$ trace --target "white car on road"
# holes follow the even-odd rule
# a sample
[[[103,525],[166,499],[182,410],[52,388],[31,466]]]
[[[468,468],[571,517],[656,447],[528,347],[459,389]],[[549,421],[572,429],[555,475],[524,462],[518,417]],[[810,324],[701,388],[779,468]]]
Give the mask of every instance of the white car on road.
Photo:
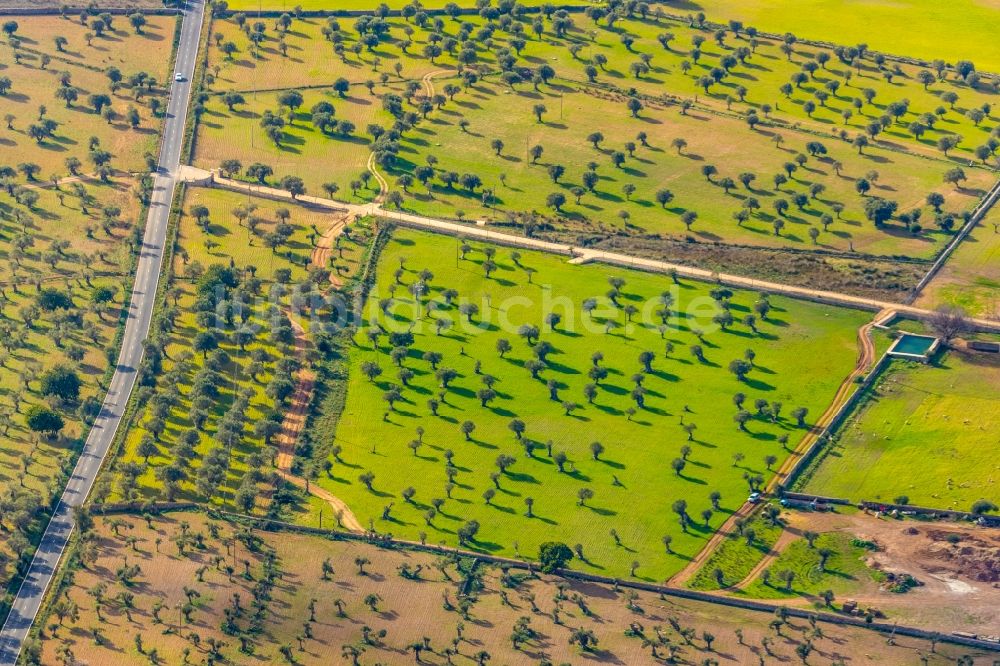
[[[184,75],[180,72],[176,72],[174,76],[174,80],[178,82],[180,82],[184,81]]]

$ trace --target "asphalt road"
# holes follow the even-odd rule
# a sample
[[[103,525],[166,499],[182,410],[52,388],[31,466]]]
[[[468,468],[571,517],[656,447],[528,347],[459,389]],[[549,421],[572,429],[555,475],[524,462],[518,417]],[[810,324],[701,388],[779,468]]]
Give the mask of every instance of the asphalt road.
[[[171,86],[157,172],[154,179],[154,190],[135,278],[120,356],[101,411],[90,433],[81,456],[54,512],[0,634],[0,666],[14,666],[26,636],[36,616],[74,526],[72,508],[83,503],[91,489],[114,437],[133,386],[143,353],[143,342],[148,335],[162,261],[170,210],[184,137],[184,128],[202,26],[204,0],[190,0],[184,16],[174,70],[183,74],[183,82],[174,81],[172,72],[169,82]],[[169,58],[170,52],[164,49],[163,59]]]

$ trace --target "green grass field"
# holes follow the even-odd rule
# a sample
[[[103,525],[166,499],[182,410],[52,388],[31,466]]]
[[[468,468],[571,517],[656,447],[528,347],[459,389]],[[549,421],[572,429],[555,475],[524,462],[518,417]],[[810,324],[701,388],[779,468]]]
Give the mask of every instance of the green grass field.
[[[352,354],[347,400],[334,443],[343,449],[329,476],[315,481],[346,501],[364,525],[370,518],[378,530],[412,538],[425,530],[431,542],[456,543],[456,529],[472,518],[483,526],[473,547],[493,552],[534,554],[540,542],[554,538],[583,545],[586,569],[614,575],[626,574],[633,559],[641,564],[637,574],[657,579],[676,571],[748,492],[744,473],[767,475],[765,457],[785,458],[779,436],[793,443],[803,434],[789,414],[799,404],[818,415],[855,361],[855,331],[867,315],[772,297],[775,312],[753,332],[743,325],[715,331],[711,321],[719,306],[708,296],[709,286],[691,282],[672,288],[669,278],[614,268],[569,266],[561,257],[522,252],[516,265],[509,250],[500,249],[494,259],[499,268],[488,280],[483,274],[484,250],[476,249],[461,261],[457,240],[399,229],[382,254],[376,286]],[[385,335],[374,350],[367,335],[375,321],[388,332],[412,330],[415,339],[404,361],[413,376],[401,387]],[[522,365],[533,356],[517,332],[527,322],[542,328],[541,339],[554,347],[537,380]],[[747,394],[746,408],[754,412],[756,400],[783,402],[780,420],[754,416],[745,433],[734,424],[734,393]],[[423,310],[416,319],[408,291],[426,267],[433,273],[426,299],[436,301],[433,318],[453,321],[442,333]],[[611,276],[625,279],[619,303],[647,309],[631,322],[602,295]],[[676,314],[660,338],[655,299],[662,290],[674,290]],[[590,404],[585,392],[594,351],[602,351],[607,375]],[[455,487],[435,518],[425,521],[433,499],[445,497],[447,450],[454,451]],[[741,383],[726,368],[749,348],[756,352],[756,369]],[[423,353],[441,353],[440,368],[453,368],[458,374],[445,391]],[[675,500],[686,499],[693,526],[684,534],[670,508]],[[527,424],[523,436],[538,447],[531,459],[508,425],[517,418]],[[741,320],[757,297],[739,292],[732,297],[731,312]],[[493,483],[494,462],[501,453],[517,462]],[[495,378],[495,398],[484,408],[480,402],[486,374]],[[655,351],[651,374],[637,376],[640,352]],[[543,323],[543,309],[552,307],[564,316],[554,332]],[[472,326],[455,309],[464,301],[479,305]],[[712,491],[721,492],[721,511],[702,519]],[[364,363],[377,363],[384,373],[373,383],[360,371]],[[646,407],[638,409],[632,393],[635,379],[643,381]],[[680,475],[672,472],[670,459],[682,457],[685,445],[692,449]],[[580,312],[582,300],[597,296],[599,310],[591,317]],[[705,362],[691,355],[702,327]],[[513,349],[501,358],[495,348],[499,338],[510,339]],[[395,385],[402,395],[391,410],[384,399]],[[459,427],[468,419],[477,427],[466,442]],[[459,294],[450,307],[443,303],[443,292],[453,287]],[[667,555],[660,539],[671,534],[676,555]],[[375,474],[371,492],[358,479],[366,470]],[[589,445],[596,440],[606,451],[594,461]],[[562,452],[568,459],[561,474],[552,458]],[[590,489],[594,496],[578,506],[580,489]],[[534,499],[533,518],[525,516],[527,497]],[[410,485],[416,492],[409,502],[400,493]],[[683,423],[697,426],[688,443]],[[431,413],[430,399],[440,401],[436,418]],[[483,494],[492,488],[496,494],[487,505]],[[616,545],[610,530],[616,530],[622,545]],[[402,263],[399,285],[393,276]]]
[[[472,218],[491,217],[495,212],[483,204],[481,191],[443,185],[438,179],[447,172],[476,174],[493,193],[500,210],[544,212],[558,226],[581,231],[594,229],[666,234],[680,238],[779,247],[817,248],[885,255],[932,256],[950,236],[927,222],[916,236],[894,222],[879,230],[863,217],[863,198],[855,190],[856,181],[873,171],[879,175],[872,193],[897,200],[901,210],[921,209],[924,220],[933,218],[933,209],[924,202],[927,192],[936,191],[945,197],[944,209],[955,213],[971,206],[990,181],[986,172],[970,169],[968,186],[956,188],[941,182],[946,165],[895,152],[871,149],[860,156],[850,145],[829,144],[830,156],[809,159],[801,169],[794,164],[795,156],[807,153],[807,138],[792,131],[780,131],[784,141],[777,147],[773,132],[752,132],[741,121],[702,113],[678,114],[671,110],[648,108],[640,118],[630,118],[623,101],[594,97],[571,83],[540,93],[507,94],[502,86],[483,82],[403,137],[391,176],[410,175],[431,157],[437,158],[437,179],[408,187],[406,208],[423,214],[453,217],[460,211]],[[322,184],[333,181],[339,185],[338,198],[358,202],[374,197],[374,181],[352,194],[350,184],[364,172],[371,140],[360,133],[350,138],[318,132],[309,122],[309,114],[300,112],[294,125],[285,127],[280,146],[269,139],[259,124],[260,113],[277,109],[277,93],[261,93],[245,108],[230,113],[214,98],[199,126],[195,164],[216,168],[224,159],[239,158],[244,168],[259,160],[275,170],[274,183],[286,174],[302,174],[309,192],[322,196]],[[360,129],[372,121],[386,125],[389,115],[359,86],[359,92],[343,100],[332,94],[306,91],[303,109],[323,99],[333,102],[338,118],[348,119]],[[641,131],[652,132],[648,147],[638,146],[620,169],[610,159]],[[599,181],[577,204],[574,191],[593,160]],[[720,183],[745,171],[758,175],[749,190],[740,184],[727,195]],[[752,197],[761,207],[742,225],[731,218]],[[797,169],[788,183],[777,188],[771,179],[789,163]],[[567,199],[560,212],[546,207],[548,195],[558,192]],[[589,134],[602,126],[605,139],[598,151],[586,140]],[[541,102],[550,110],[545,123],[537,123],[531,108]],[[677,194],[665,207],[656,203],[656,193],[663,188]],[[524,148],[540,144],[546,152],[533,164]],[[776,214],[772,204],[781,198],[791,207],[783,217]],[[547,170],[557,164],[567,172],[555,184]],[[681,218],[689,210],[699,217],[688,232]],[[711,163],[720,172],[710,180],[702,175],[701,168]],[[684,138],[687,144],[680,153],[670,145],[674,138]],[[808,198],[801,209],[791,202],[800,193]],[[807,195],[812,185],[824,188],[815,199]],[[491,144],[497,138],[505,145],[498,156]],[[621,118],[616,127],[605,126],[608,116]],[[827,230],[822,231],[822,215],[833,219]],[[733,138],[724,144],[715,140],[720,133]],[[233,134],[247,139],[233,145]],[[465,131],[459,123],[464,119],[471,123]],[[785,226],[775,234],[776,220]],[[815,244],[808,231],[818,231]],[[339,157],[330,162],[331,150]]]
[[[559,35],[549,22],[539,23],[545,32],[537,36],[531,17],[484,33],[485,19],[464,16],[462,21],[445,20],[439,35],[458,44],[432,59],[426,50],[435,31],[431,25],[422,28],[399,18],[389,19],[377,45],[361,47],[353,18],[335,19],[344,52],[334,56],[323,32],[329,26],[325,19],[313,18],[296,21],[284,34],[267,26],[258,49],[232,20],[216,21],[210,57],[213,72],[219,70],[215,89],[250,89],[331,84],[340,76],[359,83],[387,74],[395,80],[397,64],[404,79],[418,79],[429,71],[455,71],[462,65],[499,67],[500,49],[511,48],[517,65],[534,70],[545,63],[560,78],[583,81],[658,98],[665,94],[696,101],[701,105],[739,115],[752,110],[761,116],[830,135],[866,133],[868,126],[891,112],[894,103],[906,100],[895,121],[884,123],[876,139],[882,143],[939,156],[938,139],[952,135],[962,138],[954,153],[968,163],[977,147],[986,144],[996,123],[997,88],[987,79],[972,87],[948,69],[937,77],[935,67],[893,63],[882,67],[870,58],[848,64],[828,48],[796,44],[787,56],[780,41],[727,34],[716,42],[712,30],[652,16],[621,19],[611,28],[577,15],[574,27]],[[217,46],[231,42],[238,50],[230,58]],[[791,85],[792,77],[812,67],[806,79]],[[926,130],[917,137],[909,127],[918,120]],[[468,26],[474,40],[467,47],[461,26]],[[922,71],[936,74],[925,84],[919,81]],[[974,110],[986,110],[977,121],[967,115]],[[470,49],[476,58],[470,63],[463,54]],[[667,49],[659,39],[671,35]],[[706,76],[713,78],[707,87],[700,80]],[[278,46],[284,43],[288,53],[282,55]],[[867,104],[866,89],[873,97]]]
[[[495,195],[500,210],[540,211],[561,228],[664,234],[703,241],[863,252],[880,255],[932,256],[950,236],[932,226],[933,211],[924,201],[928,191],[938,191],[947,197],[946,207],[954,212],[971,206],[992,180],[985,172],[971,171],[975,186],[959,190],[941,182],[948,165],[888,151],[875,151],[861,155],[847,144],[827,142],[829,156],[809,159],[786,184],[777,187],[771,178],[802,153],[812,138],[790,131],[750,131],[742,121],[700,113],[680,114],[671,109],[645,108],[637,119],[630,117],[623,98],[606,99],[569,84],[511,94],[502,85],[480,84],[403,138],[397,163],[390,174],[413,173],[433,155],[438,177],[447,172],[476,174]],[[483,204],[481,192],[443,184],[436,178],[425,186],[414,184],[405,207],[424,214],[454,216],[459,209],[469,217],[486,218],[493,214]],[[863,216],[864,198],[855,192],[856,181],[872,170],[879,176],[874,194],[899,201],[900,210],[922,209],[925,231],[914,235],[895,222],[879,230]],[[741,225],[732,217],[752,196],[761,207]],[[650,133],[649,147],[637,146],[631,159],[623,149],[641,130]],[[599,179],[592,193],[583,188],[583,177],[592,161]],[[552,192],[566,197],[559,213],[545,205]],[[656,193],[665,187],[675,196],[665,207],[657,203]],[[738,176],[745,171],[756,175],[750,190],[739,184]],[[526,153],[529,146],[542,145],[544,152],[536,164]],[[605,138],[597,150],[586,138],[599,129]],[[538,123],[532,111],[539,102],[546,107],[545,122]],[[682,219],[685,212],[694,211],[698,218],[688,232]],[[773,206],[779,199],[790,205],[789,212],[778,216]],[[615,167],[611,158],[616,150],[627,156],[621,169]],[[566,170],[556,184],[548,171],[555,165]],[[790,203],[797,194],[806,196],[802,210]],[[813,184],[824,189],[815,200],[807,195]],[[736,186],[727,194],[720,183],[730,177]],[[687,143],[680,153],[670,144],[678,137]],[[710,165],[719,172],[709,180],[701,169]],[[834,219],[825,232],[820,221],[824,214]],[[491,145],[497,138],[504,143],[499,156]],[[584,191],[578,204],[573,190],[578,186]],[[772,141],[776,133],[785,140],[778,146]],[[815,244],[809,234],[810,228],[819,232]],[[775,233],[778,219],[785,228]],[[464,119],[470,123],[466,130],[459,123]],[[844,207],[837,221],[836,206]]]
[[[767,599],[785,599],[800,596],[815,598],[828,589],[838,597],[856,593],[867,580],[871,580],[872,572],[861,559],[865,553],[864,549],[851,543],[853,537],[849,534],[840,532],[820,533],[811,547],[805,538],[797,539],[788,545],[775,561],[768,568],[770,572],[769,582],[765,584],[762,576],[749,584],[743,591],[749,597]],[[794,572],[790,588],[781,574],[786,571]],[[821,551],[828,551],[828,558],[824,568],[820,569]]]
[[[920,139],[931,147],[940,135],[958,133],[970,149],[988,137],[990,120],[977,126],[960,114],[992,96],[949,79],[923,89],[906,68],[890,82],[871,68],[852,69],[830,62],[800,89],[808,94],[836,79],[840,90],[807,119],[799,89],[783,102],[777,88],[819,51],[801,46],[787,59],[767,40],[706,96],[696,80],[731,55],[740,40],[731,36],[721,45],[705,42],[691,72],[682,43],[706,34],[696,27],[653,20],[623,20],[612,30],[601,27],[590,40],[580,27],[563,37],[550,32],[524,40],[519,62],[533,68],[550,64],[557,77],[548,84],[507,86],[494,79],[469,87],[453,76],[459,56],[446,50],[434,63],[425,53],[431,34],[400,19],[389,21],[390,31],[370,50],[357,43],[351,18],[337,21],[345,48],[342,57],[329,55],[323,19],[296,20],[284,35],[270,30],[257,54],[234,20],[219,21],[214,45],[234,43],[239,51],[230,59],[215,45],[210,50],[215,90],[328,85],[341,76],[354,83],[346,100],[326,91],[307,90],[294,127],[287,127],[281,146],[268,139],[258,121],[265,110],[277,111],[278,92],[243,93],[248,103],[229,113],[215,97],[202,121],[196,160],[205,167],[234,156],[266,162],[278,174],[301,169],[313,193],[325,179],[337,182],[342,192],[363,166],[370,144],[364,130],[372,121],[386,127],[392,118],[362,85],[369,80],[378,98],[390,92],[407,98],[416,112],[426,88],[440,96],[435,107],[419,111],[428,117],[402,136],[397,157],[387,169],[409,196],[406,207],[427,215],[484,218],[534,211],[559,228],[579,232],[651,233],[703,241],[930,258],[951,235],[938,227],[935,210],[924,201],[932,190],[945,196],[944,210],[954,215],[971,208],[994,179],[987,171],[967,166],[960,188],[942,182],[956,161],[922,159],[892,147],[927,152],[908,137],[907,123],[937,104],[944,91],[964,86],[956,111],[948,112]],[[880,230],[866,220],[857,187],[862,179],[875,185],[869,193],[896,201],[899,213],[920,209],[919,228],[893,223]],[[861,154],[849,141],[901,94],[915,100],[897,123],[890,122],[879,138],[884,148],[870,147]],[[320,100],[328,101],[359,133],[351,140],[317,131],[304,111]],[[739,114],[766,104],[789,124],[806,123],[825,137],[786,126],[751,130]],[[625,97],[601,86],[636,89],[646,96],[639,117],[630,117]],[[708,106],[683,112],[659,99],[669,89]],[[838,113],[869,86],[876,98],[843,123]],[[450,173],[475,175],[482,186],[447,186],[440,179]],[[497,63],[498,54],[474,42],[475,64]],[[600,56],[608,61],[595,73],[596,85],[585,84],[584,66]],[[639,56],[650,58],[651,71],[637,78],[628,72]],[[437,158],[430,180],[410,184],[421,166]],[[680,33],[667,51],[656,40],[666,27]],[[733,219],[752,198],[760,207],[742,224]],[[585,187],[585,165],[596,164],[598,183]],[[459,22],[444,21],[443,34],[461,39]],[[655,195],[664,188],[675,195],[665,207],[658,204]],[[493,31],[497,44],[511,43],[513,31]],[[739,85],[747,85],[747,102],[730,99]],[[688,211],[700,217],[688,231],[681,218]],[[738,184],[742,172],[756,177],[749,190]],[[604,135],[598,150],[587,139],[596,129]],[[544,151],[535,165],[527,152],[536,144]],[[234,133],[248,138],[237,150],[229,139]],[[818,142],[825,155],[808,155],[810,142]],[[791,205],[785,216],[774,213],[775,202]],[[412,31],[412,45],[403,51],[404,30]],[[617,151],[626,159],[619,169],[610,161]],[[418,80],[431,72],[439,73],[433,83]],[[405,94],[406,84],[420,91],[415,97]],[[727,192],[722,185],[728,177],[736,188]],[[331,149],[340,156],[332,163],[326,158]],[[783,187],[773,179],[779,175],[789,180]],[[827,214],[833,222],[825,229],[821,221]],[[809,197],[811,187],[821,188],[817,197]],[[648,147],[636,137],[645,133]],[[371,195],[362,188],[356,198]]]
[[[765,31],[777,33],[791,32],[799,37],[845,44],[868,43],[871,48],[885,52],[930,60],[940,58],[950,62],[966,59],[974,61],[981,70],[1000,73],[1000,57],[992,47],[996,39],[990,28],[996,20],[1000,7],[997,0],[959,0],[955,3],[942,4],[933,0],[865,0],[860,4],[837,0],[807,0],[792,7],[781,0],[715,0],[707,1],[672,0],[662,4],[665,12],[684,16],[704,12],[709,20],[721,23],[737,20]],[[297,5],[307,10],[342,9],[373,9],[374,3],[358,0],[336,3],[329,0],[230,0],[230,9],[249,12],[262,9],[291,11]],[[905,16],[906,30],[885,30],[884,26],[895,24]],[[444,7],[444,0],[427,0],[421,3],[426,8]],[[403,0],[389,0],[386,4],[394,10],[410,3]],[[535,0],[520,2],[528,7],[539,3]]]
[[[319,18],[296,21],[284,37],[288,55],[283,56],[279,49],[279,35],[273,31],[265,33],[265,38],[256,52],[240,27],[233,20],[217,20],[213,22],[213,33],[221,38],[212,37],[215,47],[208,48],[209,66],[212,72],[219,71],[212,85],[214,90],[253,90],[315,85],[330,85],[341,75],[357,85],[369,80],[379,80],[382,73],[389,73],[394,80],[399,76],[408,79],[418,79],[430,72],[453,67],[454,59],[445,58],[436,65],[421,53],[429,33],[414,26],[413,45],[404,52],[397,42],[382,44],[374,50],[358,53],[348,50],[342,58],[332,55],[330,46],[321,31],[328,24]],[[338,19],[350,38],[344,41],[348,45],[356,44],[355,19]],[[217,46],[220,42],[237,44],[238,51],[228,58]],[[391,22],[393,34],[402,35],[404,21],[395,18]],[[397,62],[402,68],[398,74],[395,69]]]
[[[248,95],[249,104],[230,112],[215,96],[210,100],[198,126],[194,164],[206,168],[218,168],[222,160],[238,159],[245,168],[256,162],[264,163],[274,169],[275,181],[288,174],[303,178],[308,194],[326,196],[321,186],[326,183],[336,183],[340,189],[336,198],[357,203],[369,201],[378,193],[377,184],[373,179],[368,186],[361,185],[360,177],[366,173],[371,141],[364,131],[369,123],[387,124],[388,114],[383,111],[377,100],[360,87],[348,97],[342,99],[331,91],[305,91],[303,109],[298,113],[294,124],[286,124],[280,146],[271,140],[260,126],[260,117],[267,110],[280,113],[274,92],[259,94],[256,99]],[[351,136],[322,133],[309,122],[310,114],[306,111],[321,100],[334,104],[337,121],[349,120],[357,127]],[[357,180],[359,184],[353,194],[350,185]]]
[[[931,308],[946,304],[960,307],[971,315],[995,318],[1000,314],[1000,233],[1000,212],[994,207],[963,240],[939,272],[923,291],[917,301],[919,306]]]
[[[995,48],[995,36],[989,27],[995,24],[1000,7],[998,0],[960,0],[943,4],[932,0],[867,0],[857,3],[840,0],[805,0],[792,6],[779,0],[719,0],[687,2],[666,2],[671,13],[705,12],[710,20],[725,22],[736,19],[770,32],[790,31],[800,37],[850,44],[868,43],[872,48],[895,54],[928,59],[941,58],[952,62],[963,59],[972,60],[983,70],[1000,73],[1000,55]],[[905,29],[885,29],[902,21],[907,25]]]
[[[1000,428],[1000,418],[993,406],[1000,389],[1000,364],[988,355],[950,352],[932,366],[896,360],[876,386],[873,395],[844,426],[837,441],[805,485],[805,491],[830,496],[888,502],[905,495],[911,504],[968,511],[975,499],[997,499],[996,481],[1000,468],[991,450]]]
[[[263,277],[273,276],[275,268],[289,268],[293,280],[300,281],[306,279],[311,268],[308,264],[313,249],[321,236],[329,230],[336,218],[331,211],[299,205],[292,205],[220,189],[192,188],[187,191],[184,204],[187,211],[196,206],[206,206],[209,210],[208,225],[187,224],[182,226],[179,241],[183,251],[175,259],[175,268],[180,275],[188,262],[198,261],[204,266],[232,259],[239,266],[255,265]],[[365,244],[353,243],[342,237],[335,247],[342,249],[333,251],[337,263],[341,272],[350,275],[358,271]],[[265,237],[274,231],[278,221],[277,210],[288,209],[291,213],[288,223],[293,229],[288,241],[273,251],[266,247]],[[256,221],[252,233],[245,221],[240,223],[233,213],[250,209]]]

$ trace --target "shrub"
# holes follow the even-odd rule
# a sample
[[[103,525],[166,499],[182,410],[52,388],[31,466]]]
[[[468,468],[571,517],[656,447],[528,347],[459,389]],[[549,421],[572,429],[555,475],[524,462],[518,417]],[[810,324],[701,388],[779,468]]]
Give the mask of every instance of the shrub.
[[[43,375],[41,379],[41,394],[47,396],[54,395],[65,401],[74,402],[78,399],[81,381],[77,373],[65,365],[60,365],[53,368]]]
[[[540,545],[539,556],[539,560],[542,565],[542,571],[548,573],[564,567],[566,563],[573,559],[573,554],[569,547],[565,544],[560,542],[546,542]]]
[[[57,309],[69,309],[73,305],[71,297],[67,294],[56,289],[50,288],[44,288],[38,293],[37,300],[39,305],[43,310],[51,312]]]
[[[46,407],[39,405],[33,405],[26,411],[25,421],[29,428],[34,431],[53,435],[59,431],[64,427],[64,422],[61,416],[56,412]]]
[[[972,514],[981,515],[985,513],[997,511],[999,506],[985,499],[981,499],[972,504],[971,510]]]

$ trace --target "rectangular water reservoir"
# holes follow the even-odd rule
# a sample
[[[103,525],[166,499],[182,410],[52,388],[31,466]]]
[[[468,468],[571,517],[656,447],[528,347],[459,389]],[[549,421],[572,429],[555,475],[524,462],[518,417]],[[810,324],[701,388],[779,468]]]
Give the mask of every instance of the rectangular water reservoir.
[[[936,351],[939,344],[939,339],[935,337],[915,334],[903,332],[888,351],[889,355],[894,356],[927,362],[932,354]]]

